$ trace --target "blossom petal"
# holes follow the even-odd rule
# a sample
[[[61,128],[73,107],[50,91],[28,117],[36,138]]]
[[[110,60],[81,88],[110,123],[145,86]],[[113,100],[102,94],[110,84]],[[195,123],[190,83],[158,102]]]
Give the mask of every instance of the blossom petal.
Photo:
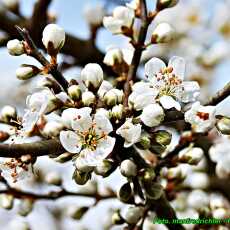
[[[182,86],[183,89],[181,97],[181,101],[185,103],[191,102],[195,101],[200,94],[200,88],[199,84],[195,81],[184,81],[181,86]]]
[[[160,59],[158,58],[153,57],[155,58],[151,58],[145,65],[145,74],[148,78],[151,81],[155,82],[156,76],[160,71],[166,67],[165,63]]]
[[[94,120],[96,124],[96,132],[97,134],[101,134],[102,132],[106,134],[109,134],[113,129],[112,125],[108,118],[107,117],[102,115],[103,114],[97,114],[96,112],[94,119]]]
[[[88,107],[83,107],[85,108],[77,109],[76,109],[74,118],[72,120],[71,125],[74,130],[82,132],[87,131],[91,128],[92,124],[92,119],[90,115],[92,109]]]
[[[109,137],[108,135],[108,137],[100,142],[95,151],[93,151],[87,148],[81,151],[80,155],[79,156],[81,161],[81,165],[90,166],[96,166],[111,153],[115,144],[115,138]]]
[[[178,57],[179,56],[174,56],[169,60],[168,67],[173,67],[173,72],[178,78],[182,80],[184,79],[185,69],[185,62],[184,58]]]
[[[160,102],[164,109],[169,109],[174,108],[178,110],[179,111],[181,110],[181,106],[179,102],[177,102],[174,98],[170,96],[165,95],[161,97],[160,98]]]
[[[79,153],[81,149],[82,145],[81,146],[80,138],[75,132],[71,131],[61,131],[60,134],[60,141],[62,145],[68,152],[73,153]]]

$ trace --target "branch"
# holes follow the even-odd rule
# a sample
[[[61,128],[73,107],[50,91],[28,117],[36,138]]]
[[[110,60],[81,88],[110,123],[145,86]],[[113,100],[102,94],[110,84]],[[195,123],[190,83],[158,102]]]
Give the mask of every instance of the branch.
[[[137,70],[140,63],[141,56],[144,49],[145,41],[149,25],[153,19],[153,18],[149,19],[148,16],[146,0],[141,0],[140,3],[141,13],[141,17],[142,23],[141,21],[141,26],[137,42],[133,41],[135,43],[134,45],[135,49],[131,64],[129,68],[128,74],[124,87],[124,96],[125,94],[124,101],[124,105],[126,109],[128,106],[128,98],[131,91],[131,86],[132,82],[136,77]],[[157,12],[155,12],[155,16],[154,17],[157,15]]]
[[[83,66],[89,63],[95,62],[100,64],[108,73],[112,73],[112,70],[103,63],[104,55],[92,42],[91,39],[87,40],[83,40],[76,37],[70,34],[66,33],[66,41],[63,47],[60,52],[64,54],[69,55],[76,59],[76,65]],[[36,44],[39,48],[44,49],[41,41],[42,31],[44,29],[45,25],[38,31],[40,31],[38,35],[33,31],[38,29],[34,23],[32,28],[31,24],[33,21],[33,17],[35,17],[35,12],[34,12],[31,23],[28,23],[29,20],[25,19],[15,18],[11,18],[4,12],[0,11],[0,29],[8,34],[10,40],[16,38],[21,39],[14,25],[18,25],[27,29],[31,32],[31,36],[34,41],[36,41]],[[38,23],[40,19],[36,21]],[[83,50],[85,52],[80,52]],[[42,2],[42,0],[39,1]],[[36,11],[36,6],[35,9]]]
[[[7,194],[12,195],[16,198],[21,199],[27,198],[35,200],[55,200],[59,199],[63,197],[70,196],[78,196],[92,198],[96,199],[97,202],[101,200],[116,198],[116,194],[112,192],[108,195],[100,195],[99,193],[91,194],[84,193],[80,192],[71,192],[64,189],[61,190],[57,192],[50,192],[47,194],[40,194],[24,191],[22,191],[18,189],[10,187],[6,188],[8,189],[0,190],[0,194]]]
[[[24,29],[19,28],[21,27],[16,26],[16,27],[18,31],[29,47],[30,49],[28,55],[35,58],[38,61],[45,67],[48,69],[48,73],[50,73],[55,79],[63,88],[66,92],[68,88],[68,82],[64,77],[60,71],[58,71],[57,66],[58,65],[51,65],[51,64],[38,49],[31,38],[28,31],[24,28]]]
[[[163,194],[160,199],[157,200],[153,202],[151,207],[156,213],[158,218],[160,218],[165,219],[170,221],[173,219],[177,219],[177,218],[176,214],[174,210],[171,206],[168,200],[167,199],[165,194]],[[185,229],[182,225],[178,224],[169,224],[171,223],[165,225],[171,230],[181,230]]]
[[[58,139],[51,139],[49,140],[45,140],[37,142],[20,144],[0,144],[0,157],[13,158],[18,158],[22,156],[22,155],[26,155],[29,154],[35,157],[40,156],[42,156],[54,154],[59,155],[65,152],[65,151]]]
[[[225,87],[220,90],[206,102],[205,105],[212,105],[214,106],[218,104],[228,97],[230,94],[230,82],[229,82],[224,86]]]

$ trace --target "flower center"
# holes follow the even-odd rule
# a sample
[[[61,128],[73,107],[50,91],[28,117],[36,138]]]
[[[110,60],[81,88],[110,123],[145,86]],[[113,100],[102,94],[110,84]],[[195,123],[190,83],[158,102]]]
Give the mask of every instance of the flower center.
[[[97,147],[100,140],[105,139],[106,139],[107,135],[107,134],[103,132],[100,134],[97,133],[95,128],[95,124],[93,124],[91,128],[87,131],[82,132],[78,132],[78,133],[81,137],[82,149],[87,148],[93,151],[95,151]]]
[[[156,76],[157,82],[159,82],[159,86],[158,84],[157,87],[159,90],[159,97],[166,95],[174,97],[178,96],[176,94],[179,86],[181,85],[182,81],[180,78],[173,73],[173,67],[170,67],[170,66],[161,70]]]
[[[201,119],[204,120],[204,121],[209,119],[209,113],[201,112],[198,111],[196,115]]]

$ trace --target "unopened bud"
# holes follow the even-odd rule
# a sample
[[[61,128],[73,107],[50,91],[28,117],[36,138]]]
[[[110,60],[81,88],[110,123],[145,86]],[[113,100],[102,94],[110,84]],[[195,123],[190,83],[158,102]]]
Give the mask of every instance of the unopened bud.
[[[64,153],[60,155],[54,159],[55,161],[60,163],[64,163],[72,159],[72,158],[74,154],[66,152],[67,153]]]
[[[42,41],[47,51],[50,55],[56,55],[63,46],[65,42],[65,31],[59,26],[55,24],[48,24],[43,31],[43,34]]]
[[[85,91],[82,95],[82,101],[85,106],[89,106],[93,104],[94,103],[96,98],[94,94],[90,91]]]
[[[151,141],[148,135],[142,135],[139,142],[137,144],[138,148],[145,149],[149,149],[151,145]]]
[[[80,220],[88,210],[90,208],[85,206],[81,207],[77,207],[73,205],[69,207],[68,206],[67,213],[68,215],[75,220]]]
[[[4,208],[5,209],[9,210],[13,208],[14,198],[12,195],[4,194],[0,194],[0,207]]]
[[[103,18],[104,17],[106,12],[105,11],[104,7],[100,4],[98,4],[94,6],[92,5],[87,5],[84,9],[84,16],[88,24],[92,26],[100,26],[102,24]]]
[[[158,144],[165,146],[170,144],[171,143],[172,135],[172,134],[164,130],[159,130],[157,131],[153,134],[152,141]]]
[[[147,168],[140,171],[140,176],[141,180],[149,182],[147,181],[153,181],[153,179],[154,179],[156,175],[154,169],[152,168]]]
[[[222,134],[226,135],[230,135],[230,118],[228,117],[224,117],[220,119],[217,123],[217,128]]]
[[[32,199],[24,199],[20,200],[19,208],[18,213],[18,214],[22,216],[26,216],[32,211],[34,202],[33,201]]]
[[[63,124],[61,122],[51,121],[49,122],[47,122],[43,130],[42,129],[42,134],[46,137],[57,137],[62,129],[64,128]]]
[[[19,0],[2,0],[3,5],[8,9],[12,11],[14,11],[18,8],[19,2]]]
[[[73,177],[74,181],[79,185],[83,185],[87,183],[87,182],[91,177],[91,173],[86,172],[82,172],[76,169],[74,172]]]
[[[9,54],[13,55],[14,56],[18,56],[23,54],[24,52],[24,47],[22,42],[17,39],[15,39],[8,41],[7,46],[7,47]]]
[[[124,216],[122,215],[126,221],[127,223],[132,224],[136,224],[142,216],[144,211],[144,208],[142,207],[130,207],[126,210],[125,211]]]
[[[17,118],[17,113],[15,108],[11,106],[7,106],[9,105],[5,106],[4,106],[1,111],[1,120],[7,123],[8,123],[12,120],[16,120]]]
[[[58,172],[52,171],[48,173],[44,176],[46,177],[44,178],[46,183],[58,186],[62,184],[62,179]]]
[[[229,214],[225,208],[220,208],[213,210],[212,213],[213,218],[218,219],[225,219],[230,216],[229,215]]]
[[[179,1],[180,0],[158,0],[157,3],[157,8],[158,10],[162,10],[166,8],[174,7]]]
[[[132,161],[128,159],[123,161],[122,160],[120,167],[121,174],[126,177],[135,177],[137,174],[137,168],[136,164]]]
[[[175,34],[175,31],[171,25],[167,23],[159,23],[155,29],[152,34],[151,41],[153,44],[160,43],[165,43],[170,42],[173,38]]]
[[[113,106],[122,102],[123,98],[123,91],[118,89],[113,89],[109,90],[105,95],[104,98],[103,97],[105,103],[109,106]]]
[[[125,203],[129,202],[130,200],[133,196],[132,187],[131,189],[130,183],[127,183],[123,184],[119,190],[117,195],[118,199]]]
[[[90,63],[86,65],[81,72],[81,79],[84,83],[87,88],[92,89],[90,88],[97,89],[100,87],[100,86],[103,80],[103,71],[99,64],[94,63]]]
[[[114,66],[116,64],[121,64],[123,61],[123,54],[121,50],[117,48],[112,48],[114,49],[110,49],[107,51],[103,61],[106,65],[110,66]]]
[[[113,119],[114,118],[116,120],[120,120],[122,118],[123,112],[123,105],[121,104],[117,105],[115,105],[112,109],[111,114]]]
[[[79,85],[73,85],[69,87],[68,90],[68,94],[71,98],[72,100],[76,101],[80,99],[81,97],[81,93],[82,95],[81,89]]]
[[[75,162],[75,165],[76,167],[79,171],[87,173],[93,170],[95,168],[91,166],[88,166],[86,163],[85,165],[84,159],[83,161],[81,157],[78,157]]]
[[[36,66],[30,65],[23,65],[16,70],[16,75],[19,80],[27,80],[37,75],[40,71]]]
[[[182,171],[180,167],[175,167],[171,168],[163,168],[161,171],[161,175],[165,177],[168,177],[166,178],[170,180],[175,179],[179,179],[183,178],[183,176]]]
[[[204,155],[204,153],[202,149],[197,147],[191,148],[192,147],[188,147],[184,149],[179,152],[179,160],[184,163],[187,163],[192,165],[196,165],[200,162]]]
[[[112,160],[109,160],[105,159],[101,161],[95,168],[94,172],[98,175],[100,175],[104,177],[107,176],[107,175],[112,168],[114,163]]]
[[[120,210],[118,210],[114,212],[112,216],[112,224],[115,225],[120,225],[124,223],[125,222],[120,213]]]

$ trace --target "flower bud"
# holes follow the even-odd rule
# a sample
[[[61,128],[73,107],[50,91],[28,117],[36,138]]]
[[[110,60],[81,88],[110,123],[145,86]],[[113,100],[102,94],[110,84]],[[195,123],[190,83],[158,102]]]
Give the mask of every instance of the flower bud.
[[[126,177],[135,177],[137,174],[137,168],[136,164],[132,161],[128,159],[123,161],[122,160],[120,167],[121,174]]]
[[[121,217],[120,212],[119,210],[118,210],[114,212],[112,216],[112,224],[115,225],[119,225],[124,223],[124,219]]]
[[[127,183],[123,184],[119,190],[117,195],[118,199],[125,203],[128,203],[131,199],[132,197],[133,199],[133,194],[132,189],[130,185],[130,183]]]
[[[74,205],[72,205],[68,207],[67,212],[68,216],[69,216],[75,220],[81,220],[81,218],[85,215],[89,208],[89,207],[84,206],[82,207],[78,207]]]
[[[104,80],[101,85],[100,88],[99,88],[97,93],[100,99],[103,100],[104,96],[109,90],[113,89],[113,88],[112,84],[108,81]]]
[[[165,130],[160,130],[156,131],[153,135],[152,140],[153,141],[161,145],[164,145],[165,146],[170,144],[171,142],[172,136],[173,135]]]
[[[137,143],[137,147],[141,149],[145,149],[143,150],[148,149],[149,149],[151,145],[151,141],[148,135],[141,135],[140,141]]]
[[[19,208],[18,213],[18,214],[22,216],[26,216],[32,211],[33,207],[33,203],[34,203],[32,199],[24,199],[20,200]]]
[[[188,147],[184,149],[179,152],[179,160],[184,163],[187,163],[192,165],[196,165],[200,162],[204,155],[204,153],[202,149],[197,147],[191,148],[192,147]]]
[[[58,172],[52,171],[48,173],[44,176],[46,177],[44,178],[46,183],[58,186],[62,184],[62,179]]]
[[[75,169],[73,176],[74,181],[79,185],[83,185],[87,183],[87,181],[91,178],[91,174],[86,172],[82,172],[77,169]]]
[[[107,51],[103,61],[106,65],[111,66],[113,66],[117,64],[121,64],[123,61],[123,54],[121,50],[117,48],[112,48],[114,49],[110,49]]]
[[[157,3],[157,10],[162,10],[166,8],[174,7],[179,1],[180,0],[158,0]]]
[[[92,26],[96,26],[96,27],[101,25],[106,12],[105,11],[104,7],[100,4],[95,5],[97,6],[87,5],[84,9],[84,16],[88,24]]]
[[[144,211],[144,208],[142,207],[129,207],[126,211],[125,209],[124,215],[125,216],[123,216],[127,223],[132,224],[136,224],[142,216]]]
[[[83,91],[82,97],[82,101],[85,106],[89,106],[93,104],[94,103],[96,98],[94,94],[90,91],[85,91],[84,93]]]
[[[105,94],[104,99],[103,97],[105,103],[109,106],[113,106],[117,104],[122,102],[123,98],[123,91],[118,89],[112,89],[110,90]]]
[[[104,177],[107,176],[107,175],[112,168],[114,163],[112,160],[109,160],[105,159],[99,163],[95,168],[94,172],[98,175],[100,175]]]
[[[51,121],[46,123],[44,129],[43,127],[42,134],[46,137],[57,137],[62,129],[64,128],[63,124],[61,122]]]
[[[152,34],[151,41],[153,44],[160,43],[165,43],[170,42],[173,38],[175,34],[175,31],[171,25],[167,23],[161,23],[157,25],[157,26],[154,30]]]
[[[3,5],[8,9],[13,11],[18,8],[19,2],[19,0],[2,0]]]
[[[98,89],[100,86],[103,80],[103,71],[99,64],[94,63],[90,63],[86,65],[81,72],[81,80],[83,81],[87,88],[91,89]]]
[[[152,168],[147,168],[140,171],[140,177],[142,181],[144,181],[149,182],[154,180],[152,179],[154,179],[156,175],[154,169]]]
[[[81,93],[82,95],[81,89],[79,85],[73,85],[69,87],[68,90],[68,94],[72,100],[76,101],[80,99],[81,97]]]
[[[60,163],[64,163],[72,159],[72,158],[74,154],[66,152],[67,153],[64,153],[60,155],[54,159],[55,161]]]
[[[9,54],[13,55],[14,56],[18,56],[23,54],[24,52],[24,47],[22,42],[17,39],[15,39],[8,41],[7,46],[7,47]]]
[[[63,46],[65,42],[65,31],[59,26],[55,24],[48,24],[43,31],[43,34],[42,41],[49,55],[53,55],[55,56]]]
[[[32,65],[23,65],[16,70],[16,75],[19,80],[27,80],[37,75],[40,71],[38,68]]]
[[[209,200],[208,195],[204,192],[201,190],[193,190],[188,196],[187,202],[189,207],[193,208],[197,210],[199,210],[206,206],[208,206]]]
[[[82,160],[80,157],[78,157],[75,162],[75,165],[76,167],[79,171],[87,173],[93,170],[94,168],[94,167],[86,165]]]
[[[224,208],[219,208],[212,211],[212,217],[216,219],[225,219],[229,217],[229,215],[226,209]]]
[[[182,179],[183,177],[182,171],[180,167],[166,168],[165,166],[161,171],[161,175],[165,177],[170,180],[177,179]]]
[[[114,120],[118,120],[122,119],[123,111],[123,105],[121,104],[117,105],[115,105],[112,109],[111,114],[112,118],[116,119]]]
[[[216,166],[216,173],[219,178],[230,178],[230,157],[226,157],[226,160],[225,157],[223,161],[222,159],[219,161],[218,162]]]
[[[12,195],[4,194],[0,194],[0,207],[4,208],[5,209],[9,210],[13,208],[14,197]]]
[[[15,108],[11,106],[6,105],[6,106],[3,107],[1,111],[1,120],[7,123],[8,123],[12,120],[16,120],[17,118],[17,112]]]
[[[222,134],[226,135],[230,135],[230,118],[226,117],[222,117],[217,123],[217,128]]]

